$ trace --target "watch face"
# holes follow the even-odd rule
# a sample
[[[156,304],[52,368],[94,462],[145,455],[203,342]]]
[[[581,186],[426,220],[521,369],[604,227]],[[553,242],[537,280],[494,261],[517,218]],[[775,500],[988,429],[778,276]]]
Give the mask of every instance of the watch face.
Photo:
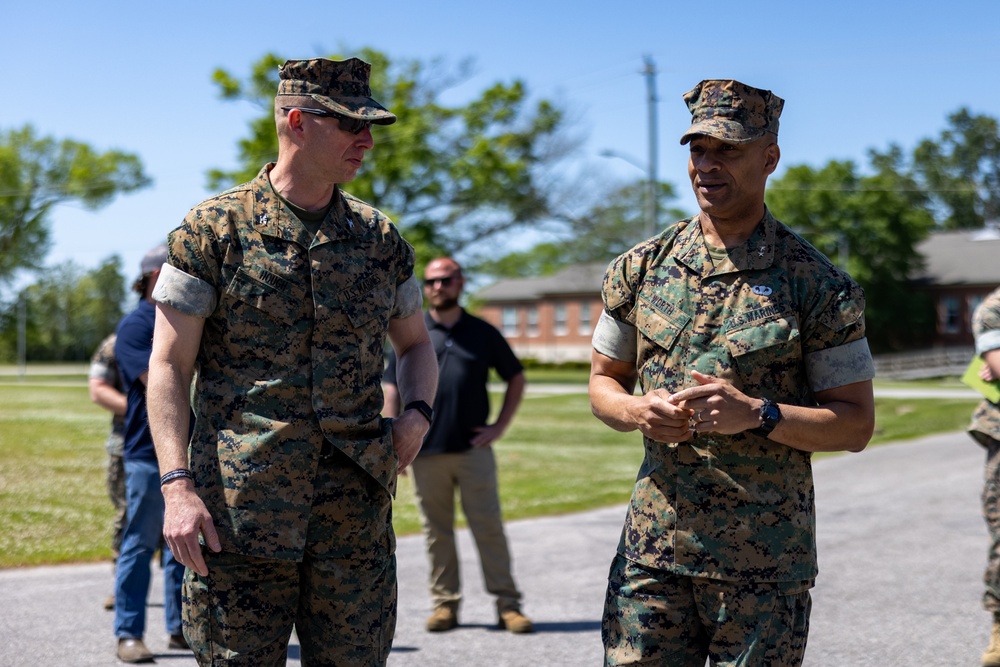
[[[781,417],[780,410],[776,404],[770,403],[766,403],[761,410],[762,421],[769,422],[777,422]]]

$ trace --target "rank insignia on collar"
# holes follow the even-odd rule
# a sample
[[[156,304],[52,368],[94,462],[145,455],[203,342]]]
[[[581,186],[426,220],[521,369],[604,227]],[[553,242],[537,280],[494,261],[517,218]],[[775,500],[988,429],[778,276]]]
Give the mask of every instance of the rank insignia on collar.
[[[353,229],[354,224],[352,219],[349,216],[345,219],[349,229]]]
[[[759,257],[763,257],[767,248],[767,246],[763,244],[759,247],[758,252]]]
[[[263,213],[259,216],[258,223],[259,226],[263,226],[267,224],[267,217],[266,213]]]

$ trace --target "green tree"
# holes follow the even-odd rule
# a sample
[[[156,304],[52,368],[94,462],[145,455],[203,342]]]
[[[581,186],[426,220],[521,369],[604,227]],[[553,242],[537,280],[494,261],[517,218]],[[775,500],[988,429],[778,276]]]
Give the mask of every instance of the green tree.
[[[110,202],[117,194],[137,190],[150,184],[138,156],[115,150],[100,153],[87,144],[67,139],[59,141],[49,137],[38,137],[30,125],[19,129],[0,132],[0,283],[8,281],[18,269],[35,269],[41,266],[48,248],[49,232],[48,214],[55,205],[76,200],[89,209],[96,209]]]
[[[415,245],[420,263],[437,254],[455,254],[504,232],[567,215],[558,208],[555,168],[578,144],[566,136],[564,113],[548,100],[532,101],[522,80],[493,84],[464,106],[445,104],[440,98],[449,87],[468,78],[469,63],[450,69],[440,62],[394,61],[379,51],[364,48],[356,55],[373,65],[371,86],[375,97],[398,116],[397,124],[374,127],[376,147],[366,158],[366,166],[345,189],[385,211],[404,229],[408,240]],[[208,174],[210,186],[216,189],[252,179],[266,161],[276,159],[277,149],[273,118],[273,100],[278,81],[278,67],[285,59],[269,53],[255,63],[245,82],[220,69],[213,76],[224,99],[251,101],[262,113],[250,123],[249,136],[239,142],[239,167],[233,171],[213,170]]]
[[[26,300],[26,357],[32,361],[87,361],[102,339],[115,330],[122,316],[125,291],[121,257],[113,255],[102,262],[96,269],[85,271],[71,261],[41,270],[38,280],[24,289],[22,295]],[[17,302],[8,307],[0,320],[0,359],[10,362],[15,360],[17,336]]]
[[[920,185],[930,192],[940,224],[947,229],[981,228],[985,221],[1000,221],[1000,128],[996,119],[988,116],[972,114],[968,109],[962,108],[948,117],[948,127],[942,131],[937,140],[925,139],[916,148],[913,155],[913,169]]]
[[[903,169],[903,155],[897,146],[882,154],[870,151],[873,175],[861,176],[852,162],[831,161],[818,170],[805,165],[791,166],[781,178],[773,180],[767,192],[767,204],[774,214],[820,250],[841,264],[865,289],[867,302],[866,317],[869,342],[875,351],[895,350],[923,342],[933,331],[933,310],[929,301],[909,288],[907,280],[921,265],[922,259],[915,247],[935,227],[928,197]]]

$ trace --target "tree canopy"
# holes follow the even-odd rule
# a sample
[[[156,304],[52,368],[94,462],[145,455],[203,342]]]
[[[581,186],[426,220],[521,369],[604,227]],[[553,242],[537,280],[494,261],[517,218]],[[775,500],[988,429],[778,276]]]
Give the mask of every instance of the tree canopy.
[[[379,51],[363,48],[356,56],[372,64],[372,96],[399,117],[395,125],[374,127],[375,147],[365,158],[365,169],[344,189],[380,208],[401,227],[424,261],[434,254],[455,254],[505,232],[564,215],[558,208],[558,178],[553,174],[557,166],[578,143],[567,135],[564,112],[550,100],[532,100],[523,80],[492,84],[463,106],[442,102],[446,90],[468,77],[469,62],[451,68],[442,63],[413,60],[394,61]],[[214,170],[209,173],[210,186],[217,188],[250,180],[266,161],[276,159],[277,145],[273,120],[273,101],[278,82],[278,67],[285,59],[269,53],[255,63],[247,80],[241,80],[222,69],[213,76],[224,99],[248,100],[261,109],[261,115],[250,123],[249,136],[239,142],[239,167],[233,171]]]
[[[107,204],[118,194],[143,188],[151,183],[136,155],[116,150],[99,152],[87,144],[68,139],[59,141],[50,137],[39,137],[30,125],[19,129],[0,132],[0,283],[8,281],[18,269],[36,269],[41,266],[48,248],[49,234],[49,212],[58,204],[75,200],[91,211]]]
[[[87,361],[103,338],[114,331],[123,314],[122,308],[125,295],[122,261],[117,254],[104,259],[97,268],[87,271],[70,261],[41,270],[37,281],[22,291],[22,296],[26,301],[26,357],[33,361]],[[13,307],[0,314],[0,361],[11,362],[15,360],[17,340],[17,308]]]

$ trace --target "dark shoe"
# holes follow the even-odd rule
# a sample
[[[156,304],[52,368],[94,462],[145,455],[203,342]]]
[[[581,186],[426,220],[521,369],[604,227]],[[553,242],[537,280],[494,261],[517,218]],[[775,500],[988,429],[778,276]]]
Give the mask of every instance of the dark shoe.
[[[153,654],[148,649],[145,645],[142,639],[132,638],[121,638],[118,640],[117,657],[122,661],[128,663],[150,663],[155,662]]]
[[[441,632],[450,630],[458,626],[457,615],[454,609],[447,607],[438,607],[428,619],[426,623],[426,630],[429,632]]]
[[[499,622],[498,624],[500,628],[504,628],[513,633],[518,634],[525,634],[534,632],[534,627],[531,621],[519,611],[515,610],[509,610],[501,613]]]
[[[115,599],[116,599],[114,594],[109,594],[105,599],[103,603],[103,608],[106,610],[113,610],[115,606]]]
[[[168,649],[190,650],[190,646],[182,634],[171,634],[168,645]]]

